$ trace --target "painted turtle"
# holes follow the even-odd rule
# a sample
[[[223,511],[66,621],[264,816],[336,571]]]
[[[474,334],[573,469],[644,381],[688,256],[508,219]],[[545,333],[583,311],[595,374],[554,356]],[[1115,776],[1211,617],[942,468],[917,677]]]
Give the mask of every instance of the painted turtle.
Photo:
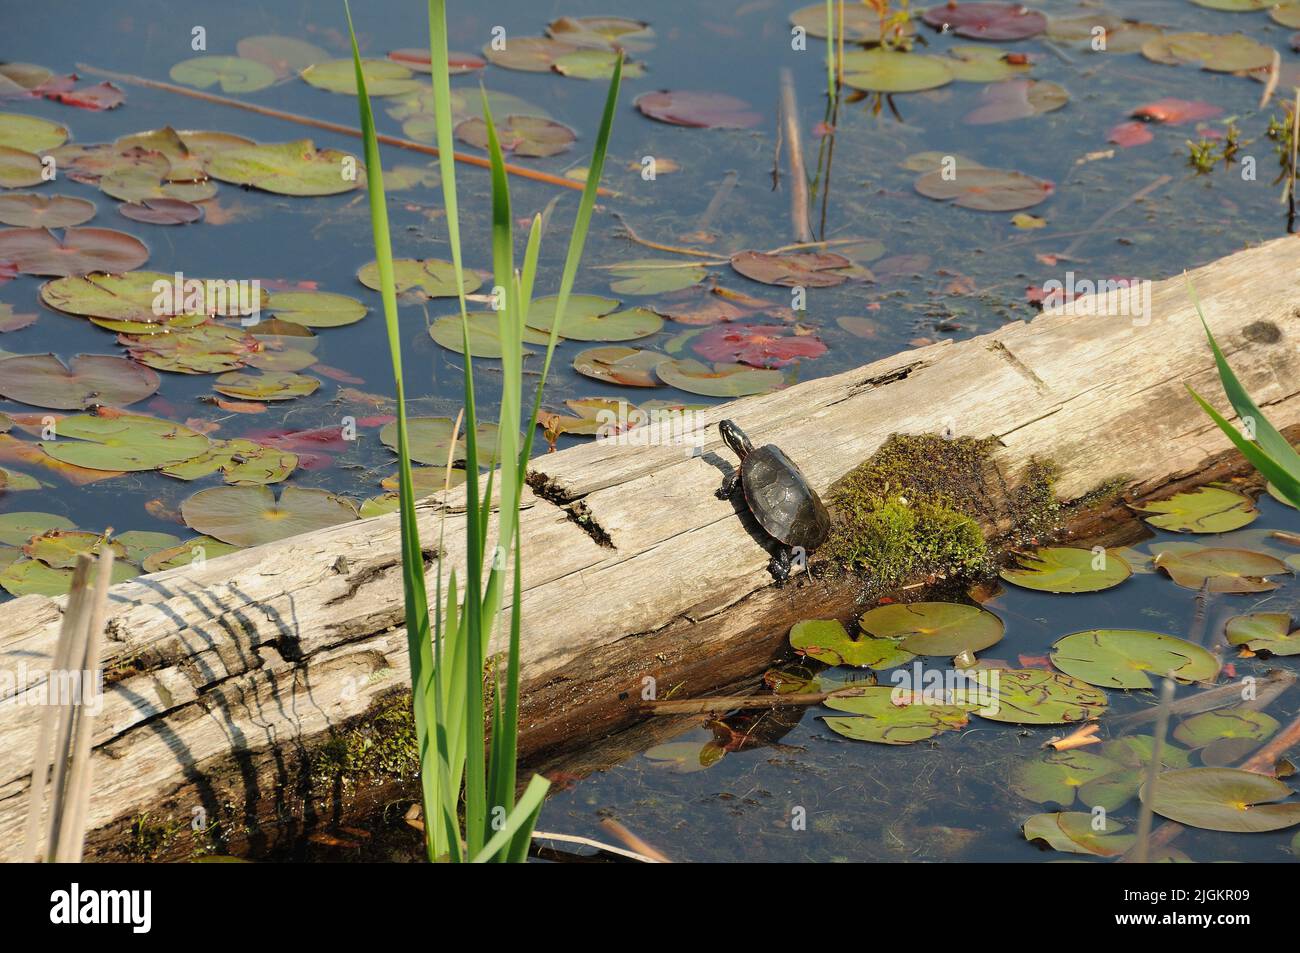
[[[806,554],[821,545],[830,533],[831,521],[825,506],[798,467],[780,448],[769,444],[755,449],[743,431],[732,420],[723,420],[718,427],[725,444],[738,456],[740,463],[724,480],[716,495],[722,499],[733,498],[738,488],[742,489],[745,502],[758,523],[780,545],[768,566],[778,586],[788,579],[796,550]]]

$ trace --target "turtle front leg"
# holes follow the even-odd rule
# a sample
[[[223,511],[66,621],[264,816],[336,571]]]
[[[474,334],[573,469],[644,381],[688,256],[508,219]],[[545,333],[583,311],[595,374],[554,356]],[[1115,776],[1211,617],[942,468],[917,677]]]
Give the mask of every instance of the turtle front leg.
[[[792,547],[781,545],[770,560],[768,568],[778,588],[784,586],[790,576],[793,554]]]
[[[736,468],[729,474],[724,479],[720,487],[715,494],[719,499],[728,499],[733,498],[740,484],[740,469]]]

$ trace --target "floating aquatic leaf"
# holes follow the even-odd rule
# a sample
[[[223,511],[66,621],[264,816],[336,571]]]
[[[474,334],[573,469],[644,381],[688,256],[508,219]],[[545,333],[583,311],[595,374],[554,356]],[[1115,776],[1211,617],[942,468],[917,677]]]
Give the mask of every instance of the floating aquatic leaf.
[[[1226,12],[1249,12],[1270,9],[1278,0],[1191,0],[1195,5]]]
[[[740,324],[721,324],[708,329],[693,340],[692,347],[700,356],[710,361],[737,362],[763,368],[781,368],[805,359],[815,359],[826,353],[827,348],[818,336],[807,334],[797,334],[788,326],[771,326]]]
[[[49,68],[33,64],[8,62],[0,64],[0,95],[7,95],[21,91],[29,92],[43,85],[54,76]]]
[[[148,556],[163,549],[177,545],[181,542],[178,537],[168,533],[145,531],[129,531],[114,536],[114,542],[124,547],[126,560],[138,565]]]
[[[526,157],[545,157],[555,155],[568,150],[576,140],[576,135],[571,128],[548,118],[524,115],[509,115],[497,123],[498,140],[503,151]],[[479,118],[467,118],[456,125],[455,134],[461,141],[482,149],[488,149],[488,136],[486,124]]]
[[[1281,803],[1294,792],[1287,785],[1272,777],[1248,771],[1216,767],[1201,767],[1162,772],[1155,780],[1154,798],[1149,797],[1148,785],[1143,785],[1139,795],[1157,814],[1188,826],[1212,830],[1234,832],[1261,832],[1281,829],[1300,823],[1300,802],[1292,801]]]
[[[431,73],[432,69],[429,48],[403,48],[388,52],[388,59],[416,72]],[[488,64],[485,60],[471,54],[451,51],[448,55],[448,75],[458,75],[483,69]],[[388,186],[387,175],[385,185]]]
[[[150,224],[175,225],[192,223],[202,218],[203,213],[201,208],[188,201],[165,197],[147,197],[135,202],[127,202],[118,206],[119,213],[130,219]]]
[[[919,53],[883,49],[852,50],[843,57],[844,84],[855,89],[871,92],[896,93],[914,92],[937,88],[952,82],[954,75],[948,59]]]
[[[214,178],[234,184],[254,187],[273,193],[298,196],[318,196],[336,194],[353,190],[363,183],[363,172],[356,157],[338,150],[316,148],[311,140],[304,139],[291,142],[230,148],[217,153],[207,163],[208,171]],[[345,174],[348,168],[358,171],[351,177]]]
[[[68,132],[67,128],[59,124],[43,119],[18,114],[0,113],[0,146],[28,153],[42,153],[60,146],[67,140]]]
[[[0,543],[10,546],[21,546],[35,536],[54,530],[70,530],[75,528],[75,524],[63,516],[41,512],[25,511],[0,514]]]
[[[932,27],[967,38],[992,41],[1004,41],[1025,39],[1043,33],[1049,22],[1044,14],[1016,3],[976,2],[950,2],[924,10],[921,18]]]
[[[1060,109],[1069,102],[1069,93],[1058,84],[1046,80],[1012,79],[986,86],[981,94],[979,106],[965,117],[964,122],[973,125],[991,124],[1031,117]]]
[[[1032,553],[1017,554],[1019,568],[1002,570],[1000,575],[1004,580],[1026,588],[1055,593],[1076,593],[1101,591],[1120,584],[1133,573],[1127,561],[1116,553],[1108,551],[1099,557],[1090,550],[1071,547],[1042,547]]]
[[[297,454],[241,438],[215,441],[203,453],[182,462],[160,468],[160,472],[176,478],[189,481],[220,472],[225,482],[232,485],[259,485],[280,482],[288,478],[298,464]]]
[[[913,184],[919,193],[935,200],[954,200],[954,204],[961,207],[985,211],[1015,211],[1035,206],[1050,197],[1054,189],[1053,183],[1020,172],[980,167],[961,169],[951,176],[945,176],[944,170],[936,170],[922,175]]]
[[[128,472],[153,469],[192,458],[208,447],[208,438],[202,434],[176,423],[142,415],[115,413],[110,415],[91,414],[67,416],[57,423],[57,439],[41,441],[38,445],[50,458],[85,468]]]
[[[1031,842],[1042,841],[1056,851],[1106,857],[1117,856],[1128,851],[1136,843],[1136,836],[1120,834],[1125,826],[1103,815],[1096,818],[1090,813],[1077,812],[1035,814],[1025,822],[1022,829],[1024,837]]]
[[[1218,659],[1203,647],[1166,634],[1136,629],[1093,629],[1067,635],[1053,644],[1051,663],[1066,674],[1101,687],[1129,689],[1152,688],[1154,676],[1158,678],[1168,675],[1182,682],[1212,681],[1218,674],[1220,664]]]
[[[466,470],[459,468],[453,468],[448,472],[444,459],[442,466],[413,467],[411,480],[414,494],[420,497],[443,491],[446,486],[456,487],[466,482]],[[400,474],[396,473],[380,481],[381,488],[396,493],[400,487]]]
[[[980,607],[938,602],[918,602],[909,604],[892,604],[877,607],[863,614],[859,621],[863,631],[879,638],[899,639],[902,649],[917,655],[939,655],[954,656],[967,652],[974,653],[997,643],[1003,637],[1004,625],[999,617]]]
[[[234,371],[219,376],[212,385],[214,389],[225,395],[248,400],[267,401],[287,400],[309,395],[315,392],[320,385],[320,381],[312,377],[285,371],[271,371],[258,374]]]
[[[614,311],[618,304],[617,300],[594,295],[578,294],[569,298],[559,333],[565,338],[584,341],[616,341],[631,340],[651,335],[662,329],[663,321],[659,315],[645,308],[636,308]],[[554,295],[535,299],[530,306],[526,325],[536,331],[549,332],[555,320],[558,300]]]
[[[1107,133],[1107,141],[1128,148],[1149,143],[1155,139],[1146,122],[1128,121],[1113,126]]]
[[[104,174],[95,182],[104,194],[127,203],[143,204],[147,201],[167,199],[192,203],[209,200],[217,194],[217,184],[206,177],[198,181],[171,182],[160,178],[154,172],[144,169],[129,168]]]
[[[630,18],[614,16],[595,16],[567,17],[557,19],[548,24],[546,32],[551,37],[586,48],[597,48],[611,51],[624,50],[631,52],[642,52],[652,47],[655,34],[646,22]]]
[[[398,293],[416,290],[428,297],[454,297],[458,294],[453,263],[437,259],[395,259],[393,263],[395,288]],[[372,262],[359,269],[357,276],[359,281],[368,288],[380,290],[377,262]],[[481,285],[481,280],[475,272],[466,269],[464,273],[464,290],[466,294],[476,291]]]
[[[1044,757],[1019,762],[1012,773],[1011,789],[1026,799],[1042,803],[1052,802],[1067,808],[1074,804],[1077,792],[1089,783],[1124,769],[1123,765],[1096,754],[1077,750],[1050,753]]]
[[[1219,35],[1195,32],[1165,34],[1147,40],[1142,47],[1143,56],[1154,61],[1171,65],[1186,64],[1199,65],[1202,69],[1221,72],[1235,72],[1265,68],[1270,65],[1275,54],[1271,48],[1241,34]]]
[[[206,536],[199,536],[170,547],[156,551],[145,558],[141,564],[145,572],[152,573],[189,565],[197,561],[204,561],[236,552],[241,548]]]
[[[471,312],[467,315],[469,344],[472,357],[498,359],[503,355],[499,332],[500,317],[496,311],[483,312]],[[430,324],[429,332],[434,341],[451,351],[462,354],[464,340],[461,317],[457,314],[437,318]],[[545,345],[549,339],[549,335],[525,326],[522,333],[523,343]]]
[[[1033,65],[1021,54],[1011,54],[999,48],[983,45],[957,45],[947,51],[951,61],[947,64],[955,80],[964,82],[993,83],[1014,78],[1031,70]]]
[[[44,167],[39,156],[23,150],[0,145],[0,188],[24,188],[41,184],[44,180]]]
[[[715,741],[707,742],[672,742],[654,746],[646,750],[643,756],[659,766],[680,774],[691,773],[705,770],[715,764],[725,756],[727,750]]]
[[[968,723],[970,706],[923,703],[896,704],[894,698],[895,689],[884,686],[863,688],[860,695],[833,696],[825,700],[827,707],[852,713],[856,717],[822,716],[822,720],[834,731],[852,739],[892,745],[910,744],[931,738],[944,731],[960,730]]]
[[[1284,0],[1284,2],[1278,3],[1270,9],[1270,17],[1275,22],[1286,27],[1300,29],[1300,3],[1295,0]]]
[[[1217,117],[1223,113],[1222,108],[1203,102],[1168,97],[1148,103],[1136,109],[1130,114],[1135,118],[1170,125],[1178,125]]]
[[[611,283],[610,290],[620,294],[649,295],[676,291],[696,285],[706,277],[707,271],[700,265],[667,261],[660,259],[639,259],[619,263],[609,267],[610,273],[620,277]]]
[[[0,586],[13,595],[18,596],[33,594],[55,597],[67,594],[71,588],[74,568],[53,568],[38,560],[19,559],[0,572]],[[112,567],[111,580],[114,584],[128,580],[140,574],[137,567],[125,561],[116,561]]]
[[[61,238],[46,228],[19,228],[0,231],[0,261],[12,262],[20,273],[36,275],[57,276],[85,275],[95,271],[122,272],[137,268],[148,259],[148,250],[138,239],[124,232],[96,227],[63,229]]]
[[[596,49],[581,49],[574,52],[564,54],[555,58],[552,65],[554,71],[568,77],[591,80],[607,79],[612,76],[614,67],[619,58],[619,54],[612,50]],[[630,79],[639,78],[645,75],[644,65],[640,62],[625,60],[622,66],[622,75]]]
[[[1103,744],[1096,753],[1116,764],[1118,769],[1088,781],[1077,791],[1080,803],[1093,809],[1100,807],[1114,812],[1137,796],[1153,752],[1153,739],[1149,736],[1125,736]],[[1162,748],[1161,762],[1165,768],[1180,768],[1189,766],[1188,752],[1167,742]]]
[[[158,374],[125,358],[84,354],[75,356],[67,367],[53,354],[15,356],[0,361],[0,394],[11,400],[39,407],[58,409],[85,409],[99,405],[125,406],[143,399],[156,392],[160,385]]]
[[[531,72],[549,72],[558,57],[578,51],[581,47],[549,37],[525,37],[510,37],[501,49],[497,49],[490,43],[481,50],[488,61],[503,68]]]
[[[63,228],[80,225],[94,217],[96,207],[91,201],[61,195],[49,196],[26,193],[0,195],[0,223],[12,226],[35,228]]]
[[[1248,751],[1273,735],[1280,726],[1278,721],[1265,713],[1243,708],[1232,708],[1224,710],[1205,712],[1183,720],[1174,730],[1174,738],[1193,749],[1203,748],[1224,740],[1242,740],[1253,742]]]
[[[837,10],[836,28],[837,36],[842,34],[846,42],[860,42],[879,43],[886,34],[882,22],[881,16],[864,4],[845,4],[842,11],[843,19],[839,20]],[[824,3],[814,3],[790,13],[790,24],[802,27],[807,35],[822,39],[827,37],[826,9]],[[901,23],[901,36],[912,36],[915,32],[914,22],[909,19]],[[895,36],[895,26],[891,24],[888,36]]]
[[[849,277],[841,271],[854,263],[843,256],[828,252],[814,253],[789,252],[780,254],[771,254],[754,251],[743,251],[731,255],[730,263],[737,272],[752,279],[766,284],[790,287],[831,287],[842,283]]]
[[[1138,53],[1146,41],[1162,35],[1163,31],[1160,27],[1152,24],[1121,19],[1120,17],[1098,11],[1094,11],[1073,16],[1049,18],[1047,37],[1057,42],[1078,44],[1096,52],[1117,53]],[[1096,50],[1094,46],[1098,28],[1102,31],[1101,36],[1104,41],[1104,49]]]
[[[18,492],[42,489],[40,482],[30,475],[4,467],[0,467],[0,492]]]
[[[251,60],[269,67],[277,77],[286,77],[328,58],[328,54],[318,46],[298,38],[279,35],[259,35],[242,38],[238,42],[236,48],[238,55],[247,60]]]
[[[1198,590],[1205,584],[1211,592],[1262,592],[1274,590],[1280,584],[1266,577],[1286,574],[1290,572],[1286,564],[1271,556],[1246,550],[1226,548],[1201,548],[1190,552],[1162,552],[1153,560],[1153,564],[1167,573],[1174,582],[1185,588]]]
[[[916,655],[900,648],[898,639],[880,638],[864,635],[856,639],[850,638],[843,625],[838,620],[806,620],[795,623],[789,634],[791,647],[802,654],[829,665],[846,665],[879,669],[893,668],[911,661]]]
[[[257,91],[272,85],[276,79],[276,73],[263,63],[237,56],[205,55],[185,60],[172,66],[169,76],[176,82],[202,89],[219,86],[221,90],[228,93]]]
[[[267,486],[220,486],[199,491],[182,501],[181,511],[187,525],[199,532],[235,546],[254,546],[321,529],[358,518],[352,502],[322,490],[288,486],[283,489],[278,500]]]
[[[1152,517],[1146,517],[1146,521],[1155,527],[1176,532],[1209,533],[1221,533],[1238,529],[1253,522],[1259,514],[1252,501],[1243,495],[1213,486],[1208,486],[1178,494],[1166,500],[1132,508],[1140,512],[1160,514]]]
[[[451,450],[452,432],[455,421],[447,417],[415,417],[408,420],[408,448],[413,461],[439,467],[446,467]],[[495,444],[496,427],[491,425],[481,425],[478,434],[480,441],[479,453],[481,462],[485,462]],[[379,440],[396,453],[397,447],[397,425],[394,420],[380,429]],[[465,458],[465,448],[462,430],[456,441],[456,447],[450,459],[454,462],[463,462]],[[484,449],[481,442],[482,437],[490,433],[492,447]],[[481,428],[490,426],[490,431],[486,432]]]
[[[1228,620],[1225,632],[1230,645],[1244,645],[1252,652],[1265,652],[1278,656],[1300,655],[1300,630],[1292,631],[1290,614],[1286,612],[1258,612],[1236,616]]]
[[[310,328],[323,328],[349,325],[361,320],[367,314],[367,307],[357,299],[345,295],[322,292],[273,292],[266,301],[266,307],[280,320]]]
[[[384,97],[416,92],[421,89],[421,84],[406,67],[390,60],[366,59],[360,62],[368,95]],[[355,96],[357,92],[355,68],[351,58],[318,62],[304,69],[300,74],[303,80],[316,87],[327,91]],[[512,45],[519,41],[511,40]]]
[[[716,397],[737,397],[770,392],[783,386],[785,382],[784,376],[780,371],[753,368],[742,364],[717,363],[711,367],[696,360],[667,360],[656,365],[655,372],[664,383],[690,393]]]
[[[575,356],[573,364],[575,371],[588,377],[627,386],[646,387],[655,387],[661,384],[654,371],[658,363],[669,358],[662,353],[638,348],[622,346],[606,346],[586,349]]]
[[[762,118],[747,102],[731,96],[714,92],[683,90],[665,90],[642,94],[633,103],[646,116],[670,124],[699,128],[739,129],[750,128],[758,124]]]
[[[1037,669],[998,669],[992,705],[978,710],[980,716],[994,721],[1024,724],[1060,724],[1080,722],[1095,718],[1104,712],[1107,702],[1105,693],[1065,674]]]
[[[78,553],[97,554],[105,549],[111,549],[118,560],[126,557],[126,547],[119,542],[108,540],[101,534],[77,530],[55,529],[32,538],[20,548],[26,556],[39,560],[52,568],[71,568],[76,564]]]
[[[191,374],[220,373],[235,370],[245,365],[249,357],[261,348],[256,339],[236,329],[216,324],[208,323],[196,327],[165,334],[135,335],[121,334],[118,341],[126,346],[133,359],[156,369]]]

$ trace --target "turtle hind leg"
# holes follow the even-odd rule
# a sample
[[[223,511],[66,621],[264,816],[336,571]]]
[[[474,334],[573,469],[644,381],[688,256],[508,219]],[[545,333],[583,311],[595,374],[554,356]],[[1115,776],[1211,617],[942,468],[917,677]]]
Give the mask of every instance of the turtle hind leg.
[[[725,477],[721,485],[715,494],[720,499],[729,499],[734,497],[740,485],[740,471],[738,467]]]
[[[770,560],[768,568],[777,586],[782,587],[787,581],[791,572],[793,550],[790,546],[781,545]]]

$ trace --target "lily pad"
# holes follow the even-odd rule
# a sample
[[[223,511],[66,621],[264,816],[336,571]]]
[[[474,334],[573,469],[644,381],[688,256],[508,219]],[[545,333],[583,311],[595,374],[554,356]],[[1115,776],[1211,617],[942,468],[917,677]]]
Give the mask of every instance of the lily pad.
[[[29,193],[0,195],[0,223],[11,226],[34,228],[64,228],[80,225],[94,217],[96,210],[94,203],[83,199],[60,195],[48,196]]]
[[[1163,772],[1156,778],[1154,797],[1149,797],[1148,785],[1143,785],[1140,796],[1144,803],[1149,803],[1155,813],[1187,826],[1227,832],[1258,832],[1278,830],[1300,823],[1300,801],[1282,802],[1295,792],[1277,779],[1249,771],[1216,767],[1199,767]]]
[[[452,462],[464,462],[466,452],[464,443],[463,430],[456,441],[455,451],[451,449],[452,433],[455,421],[447,417],[415,417],[408,420],[409,453],[413,461],[437,467],[446,467],[450,452]],[[391,421],[382,428],[379,435],[380,442],[397,453],[397,421]],[[492,427],[494,443],[496,427]],[[479,452],[483,457],[483,449],[480,445]]]
[[[950,178],[943,169],[928,172],[915,180],[914,187],[920,194],[936,200],[953,200],[956,206],[984,211],[1014,211],[1035,206],[1049,198],[1055,189],[1051,182],[1015,171],[977,167],[958,170]]]
[[[964,82],[985,83],[995,83],[1015,78],[1030,71],[1033,65],[1021,55],[1008,53],[1000,48],[982,45],[967,45],[953,46],[947,51],[951,61],[947,64],[955,80]]]
[[[338,327],[356,323],[365,317],[368,309],[362,302],[349,296],[324,292],[273,292],[268,299],[265,306],[279,319],[310,328]]]
[[[271,34],[246,37],[239,40],[235,49],[240,57],[260,63],[272,69],[277,77],[289,76],[307,67],[327,59],[326,52],[314,44],[295,37]]]
[[[150,224],[169,225],[189,224],[200,220],[203,215],[202,208],[188,201],[164,196],[162,197],[147,197],[135,202],[125,202],[118,207],[119,213],[132,220]]]
[[[922,703],[895,704],[894,689],[884,686],[863,688],[861,695],[832,696],[824,701],[827,707],[850,713],[857,717],[821,716],[826,725],[837,733],[853,739],[891,745],[905,745],[932,738],[942,732],[958,730],[968,724],[970,706]]]
[[[356,509],[350,501],[319,489],[308,489],[285,486],[278,500],[267,486],[220,486],[199,491],[182,501],[181,512],[187,525],[196,531],[236,546],[255,546],[357,519]]]
[[[199,536],[192,539],[152,553],[143,560],[142,567],[145,572],[153,573],[188,565],[201,558],[204,560],[211,559],[239,551],[241,547],[233,545],[205,536]]]
[[[1105,48],[1096,52],[1125,54],[1139,52],[1146,41],[1161,36],[1164,31],[1159,26],[1125,19],[1109,14],[1096,11],[1072,16],[1049,18],[1047,37],[1053,41],[1086,46],[1091,50],[1097,27],[1103,31]]]
[[[741,324],[720,324],[702,332],[692,342],[692,347],[701,357],[712,361],[737,362],[763,368],[780,368],[808,359],[815,359],[826,353],[826,346],[817,335],[792,333],[792,329],[785,325],[769,326]]]
[[[160,468],[160,472],[189,482],[219,472],[228,485],[260,485],[281,482],[289,477],[298,464],[297,454],[241,438],[213,441],[210,447],[202,453],[188,460]]]
[[[15,356],[0,361],[0,394],[8,399],[34,406],[55,409],[85,409],[100,405],[124,406],[141,400],[156,392],[161,383],[156,373],[125,358],[97,355],[78,354],[67,367],[53,354]]]
[[[575,304],[575,299],[589,296],[574,296],[564,315],[560,331],[562,338],[581,341],[605,341],[612,342],[638,339],[650,336],[662,329],[663,319],[656,313],[647,308],[635,307],[604,314],[593,314],[579,302]],[[527,322],[528,328],[549,333],[555,319],[554,307],[535,309],[530,307]]]
[[[429,47],[420,48],[404,48],[393,50],[388,53],[388,59],[416,72],[432,73],[432,66]],[[448,75],[459,75],[486,68],[487,61],[471,54],[453,51],[448,52]]]
[[[1123,765],[1099,755],[1080,750],[1068,750],[1017,763],[1012,775],[1011,788],[1022,797],[1040,803],[1055,803],[1065,807],[1073,805],[1078,791],[1089,783],[1124,769]]]
[[[52,530],[34,537],[20,548],[27,557],[39,560],[52,568],[73,568],[80,553],[97,554],[106,548],[112,551],[117,559],[125,559],[127,550],[123,544],[107,539],[101,534],[77,530]]]
[[[387,59],[363,59],[362,72],[368,95],[384,97],[420,91],[421,85],[410,70],[404,66]],[[356,96],[357,92],[354,62],[350,59],[329,60],[313,64],[301,72],[301,78],[311,85],[331,92]]]
[[[64,229],[61,238],[46,228],[20,228],[0,231],[0,261],[12,262],[20,273],[36,275],[59,276],[85,275],[95,271],[112,272],[129,271],[142,265],[148,258],[148,250],[138,239],[124,232],[96,227]]]
[[[1065,673],[1094,685],[1111,688],[1141,689],[1154,687],[1154,679],[1169,675],[1182,682],[1212,681],[1218,674],[1220,663],[1214,655],[1199,645],[1162,633],[1131,629],[1093,629],[1070,634],[1053,643],[1052,664]]]
[[[550,37],[507,37],[503,49],[496,49],[490,43],[481,50],[486,59],[493,64],[507,69],[531,72],[549,72],[558,57],[577,52],[581,47]]]
[[[53,568],[38,560],[21,559],[12,563],[0,573],[0,586],[13,595],[18,596],[33,594],[55,597],[67,594],[71,588],[74,568]],[[111,569],[111,579],[114,584],[128,580],[140,574],[136,566],[124,561],[116,561]]]
[[[1069,93],[1059,84],[1045,80],[1012,79],[987,86],[981,93],[980,105],[965,117],[964,122],[970,125],[992,124],[1036,116],[1063,108],[1069,101]]]
[[[618,53],[612,50],[596,49],[580,49],[554,58],[551,69],[567,77],[594,80],[608,79],[612,76],[614,67],[618,59]],[[641,62],[625,60],[622,67],[622,76],[631,79],[639,78],[645,75],[645,67]]]
[[[879,43],[884,33],[881,16],[865,4],[846,3],[843,8],[842,26],[837,11],[835,21],[837,37],[841,32],[847,42]],[[803,27],[807,35],[822,39],[827,39],[826,7],[824,3],[814,3],[798,9],[790,14],[790,24]],[[915,34],[915,27],[910,19],[902,23],[902,37]]]
[[[1106,710],[1107,700],[1104,692],[1066,674],[1035,669],[998,669],[992,705],[978,710],[980,716],[993,721],[1023,724],[1066,724],[1087,721],[1098,717]]]
[[[619,294],[650,295],[680,290],[697,284],[706,277],[706,269],[700,265],[667,261],[659,259],[639,259],[619,263],[608,268],[611,274],[619,277],[611,283],[610,290]]]
[[[172,333],[140,335],[121,334],[118,341],[126,346],[133,359],[156,369],[189,374],[212,374],[233,371],[243,366],[261,348],[256,339],[236,329],[210,323]]]
[[[654,32],[646,22],[626,17],[597,15],[599,16],[560,17],[548,24],[546,31],[549,36],[586,48],[591,48],[637,52],[648,50],[653,46]]]
[[[57,439],[42,441],[38,444],[46,454],[57,461],[91,469],[129,472],[153,469],[193,458],[208,447],[208,437],[177,423],[141,415],[115,413],[111,415],[77,415],[65,417],[57,423]]]
[[[719,363],[710,366],[695,360],[683,359],[679,360],[665,360],[656,365],[655,372],[664,383],[690,393],[715,397],[738,397],[770,392],[784,386],[785,377],[780,371],[754,368],[743,364]]]
[[[167,303],[165,295],[162,302],[154,286],[160,282],[171,287],[175,276],[149,271],[133,271],[122,274],[93,274],[60,278],[46,283],[41,289],[40,296],[43,303],[58,311],[81,316],[139,323],[162,323],[178,312],[173,301],[173,308],[160,307],[155,311],[155,305]]]
[[[1243,495],[1217,487],[1208,486],[1178,494],[1165,500],[1131,508],[1143,513],[1153,513],[1158,515],[1145,518],[1147,522],[1158,528],[1176,532],[1209,533],[1229,532],[1252,523],[1260,515],[1252,501]]]
[[[440,466],[412,467],[412,488],[417,498],[443,491],[447,487],[458,487],[466,481],[466,470],[454,467],[448,472],[445,462]],[[380,481],[381,487],[390,492],[395,493],[400,489],[401,481],[400,473],[396,473]]]
[[[899,639],[902,649],[917,655],[955,656],[967,652],[974,653],[997,643],[1003,637],[1004,625],[999,617],[980,607],[938,602],[918,602],[907,604],[892,604],[877,607],[863,614],[859,621],[863,631],[877,638]]]
[[[1266,577],[1291,573],[1286,564],[1272,556],[1240,549],[1208,547],[1188,552],[1162,552],[1155,557],[1152,564],[1165,571],[1175,583],[1182,587],[1197,590],[1207,584],[1209,591],[1236,593],[1273,591],[1281,584]]]
[[[18,188],[25,188],[41,184],[44,180],[44,167],[39,156],[23,150],[0,145],[0,187],[9,189]]]
[[[482,312],[471,312],[467,314],[469,344],[471,356],[476,358],[499,359],[503,354],[499,330],[499,314],[494,311]],[[463,353],[464,337],[461,316],[457,314],[437,318],[430,324],[429,331],[431,338],[441,346],[457,353]],[[522,332],[522,339],[525,344],[544,345],[549,342],[549,335],[525,326]]]
[[[697,128],[740,129],[752,128],[760,123],[763,117],[753,110],[749,103],[732,96],[714,92],[687,90],[663,90],[641,94],[633,103],[646,116],[670,124]]]
[[[669,358],[662,353],[638,348],[622,346],[606,346],[585,349],[574,357],[573,367],[579,373],[595,379],[626,386],[655,387],[661,384],[654,371],[658,363]]]
[[[1007,41],[1024,39],[1039,35],[1046,30],[1048,23],[1046,15],[1017,3],[973,2],[949,2],[925,10],[921,17],[928,25],[966,38],[993,41]]]
[[[1035,590],[1056,593],[1076,593],[1101,591],[1119,585],[1133,573],[1128,561],[1113,552],[1106,552],[1099,569],[1094,567],[1097,557],[1091,550],[1071,547],[1042,547],[1032,553],[1017,555],[1018,568],[1001,570],[1001,578],[1016,585]]]
[[[940,87],[953,81],[955,75],[946,58],[919,53],[882,49],[848,51],[843,59],[844,84],[852,88],[869,92],[900,93],[923,91]]]
[[[348,153],[332,149],[317,149],[311,140],[303,139],[287,143],[265,144],[227,149],[216,154],[207,162],[207,169],[214,178],[233,184],[255,187],[272,193],[297,196],[319,196],[336,194],[356,189],[363,181],[364,166],[357,158]],[[347,172],[352,169],[356,174],[349,179]]]
[[[726,753],[726,749],[716,741],[694,742],[683,741],[656,745],[646,750],[643,756],[661,768],[680,774],[692,773],[708,769],[722,759]]]
[[[177,545],[181,542],[178,537],[168,533],[145,531],[129,531],[115,536],[114,540],[124,548],[127,560],[138,565],[148,556],[163,549]]]
[[[63,516],[41,512],[25,511],[0,514],[0,543],[10,546],[21,546],[34,537],[53,530],[70,530],[75,528],[75,524]]]
[[[1172,65],[1185,64],[1199,65],[1202,69],[1220,72],[1235,72],[1259,69],[1270,66],[1274,55],[1272,48],[1242,34],[1219,35],[1196,32],[1162,34],[1143,43],[1142,52],[1145,57],[1156,62]]]
[[[846,665],[882,670],[904,664],[915,658],[914,654],[900,648],[898,639],[872,637],[864,635],[856,639],[850,638],[842,623],[836,620],[803,620],[793,626],[789,634],[790,646],[799,653],[831,666]]]
[[[497,135],[502,151],[525,157],[546,157],[568,151],[576,140],[576,134],[571,128],[548,118],[524,115],[509,115],[497,123]],[[467,118],[455,126],[456,137],[467,144],[486,150],[488,146],[488,134],[485,122],[479,118]]]
[[[400,293],[416,290],[428,297],[457,297],[457,290],[454,266],[451,262],[435,259],[395,259],[393,263],[395,290]],[[377,262],[372,262],[360,268],[356,277],[365,286],[374,290],[381,290]],[[463,274],[465,294],[475,292],[481,285],[481,280],[475,271],[465,270]]]
[[[853,265],[849,259],[834,253],[804,253],[792,252],[773,254],[754,251],[742,251],[731,255],[730,264],[739,273],[754,280],[767,284],[788,287],[832,287],[843,283],[849,276],[840,271]]]
[[[1243,708],[1232,708],[1206,712],[1185,719],[1174,729],[1174,738],[1193,749],[1203,748],[1225,739],[1247,740],[1254,742],[1262,742],[1272,736],[1280,726],[1279,722],[1266,713]]]
[[[1278,3],[1270,9],[1270,18],[1275,22],[1289,28],[1300,29],[1300,3],[1295,0],[1284,0],[1284,2]]]
[[[1136,843],[1136,836],[1120,834],[1125,826],[1106,817],[1095,819],[1090,813],[1078,812],[1038,814],[1028,819],[1021,828],[1025,839],[1031,842],[1042,841],[1056,851],[1104,857],[1118,856],[1128,851]],[[1100,830],[1093,826],[1099,824]]]
[[[219,86],[222,91],[232,93],[257,91],[271,86],[276,81],[276,73],[265,64],[238,56],[206,55],[185,60],[172,67],[169,75],[173,81],[201,89]]]
[[[1285,612],[1259,612],[1236,616],[1228,620],[1225,631],[1230,645],[1244,645],[1252,652],[1265,652],[1278,656],[1300,655],[1300,630],[1291,631],[1290,613]]]
[[[233,371],[218,377],[212,385],[215,390],[228,396],[247,400],[264,401],[275,401],[292,399],[312,394],[320,387],[320,381],[312,377],[285,371],[272,371],[256,374]]]
[[[0,146],[28,153],[42,153],[55,148],[66,142],[68,134],[67,128],[57,123],[35,117],[17,114],[0,113]]]

